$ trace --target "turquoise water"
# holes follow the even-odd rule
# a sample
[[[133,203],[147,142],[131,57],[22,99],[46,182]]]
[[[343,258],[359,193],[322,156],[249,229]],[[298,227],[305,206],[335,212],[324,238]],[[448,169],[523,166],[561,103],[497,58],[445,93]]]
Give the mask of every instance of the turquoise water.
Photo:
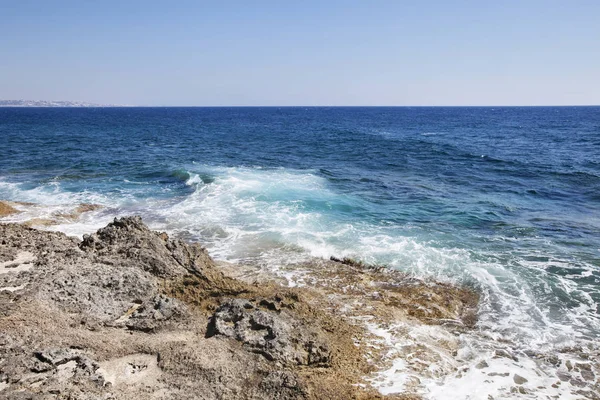
[[[180,108],[0,109],[0,199],[37,202],[41,206],[30,212],[42,217],[82,202],[100,203],[107,207],[84,217],[82,221],[57,228],[78,236],[101,226],[116,215],[140,214],[152,227],[205,243],[216,258],[272,266],[318,257],[348,256],[439,279],[476,285],[485,294],[478,329],[493,338],[502,338],[523,349],[557,348],[596,341],[600,332],[600,107],[538,107],[532,108]]]

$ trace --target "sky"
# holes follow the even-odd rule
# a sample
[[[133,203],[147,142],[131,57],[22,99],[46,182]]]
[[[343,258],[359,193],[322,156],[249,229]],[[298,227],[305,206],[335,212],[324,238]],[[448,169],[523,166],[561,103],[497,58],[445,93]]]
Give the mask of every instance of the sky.
[[[61,100],[144,106],[339,106],[584,105],[600,105],[600,0],[414,1],[352,1],[260,1],[168,1],[146,0],[60,1],[0,0],[0,99]]]

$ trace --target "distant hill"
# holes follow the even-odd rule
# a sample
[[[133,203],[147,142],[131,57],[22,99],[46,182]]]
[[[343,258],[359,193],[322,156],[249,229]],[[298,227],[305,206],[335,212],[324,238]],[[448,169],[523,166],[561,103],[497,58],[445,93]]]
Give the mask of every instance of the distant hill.
[[[114,107],[120,105],[104,104],[97,104],[84,102],[70,101],[56,101],[34,100],[0,100],[0,107]]]

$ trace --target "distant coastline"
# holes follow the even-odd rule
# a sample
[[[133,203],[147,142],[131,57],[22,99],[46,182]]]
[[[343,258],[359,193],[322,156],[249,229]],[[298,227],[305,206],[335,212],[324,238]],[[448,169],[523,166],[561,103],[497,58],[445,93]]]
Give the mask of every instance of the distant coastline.
[[[35,100],[0,100],[0,107],[76,107],[80,108],[85,107],[128,107],[124,105],[108,104],[100,104],[83,102],[73,101],[57,101]]]

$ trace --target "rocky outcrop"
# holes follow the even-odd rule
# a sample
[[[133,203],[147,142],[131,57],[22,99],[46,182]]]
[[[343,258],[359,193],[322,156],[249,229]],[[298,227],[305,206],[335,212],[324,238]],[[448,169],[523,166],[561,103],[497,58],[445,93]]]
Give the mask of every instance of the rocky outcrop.
[[[151,231],[143,223],[139,216],[117,220],[92,235],[85,235],[79,247],[85,252],[92,255],[95,261],[103,264],[120,266],[145,271],[154,276],[165,278],[172,278],[189,274],[205,276],[204,270],[214,269],[214,263],[204,248],[197,244],[187,244],[178,240],[170,240],[166,234]]]
[[[329,365],[331,356],[329,348],[325,340],[319,335],[318,331],[299,325],[298,321],[286,311],[275,313],[243,299],[233,299],[225,302],[218,308],[212,317],[207,335],[221,335],[235,339],[241,342],[250,350],[263,355],[270,361],[276,360],[286,365],[318,365],[325,366]]]
[[[328,301],[319,294],[308,290],[282,288],[276,284],[244,282],[225,275],[200,245],[170,239],[167,234],[150,231],[137,216],[119,219],[80,241],[55,232],[42,232],[17,224],[0,224],[0,398],[151,399],[179,398],[184,399],[362,399],[383,397],[364,384],[363,377],[371,370],[360,343],[363,331],[321,306]]]

